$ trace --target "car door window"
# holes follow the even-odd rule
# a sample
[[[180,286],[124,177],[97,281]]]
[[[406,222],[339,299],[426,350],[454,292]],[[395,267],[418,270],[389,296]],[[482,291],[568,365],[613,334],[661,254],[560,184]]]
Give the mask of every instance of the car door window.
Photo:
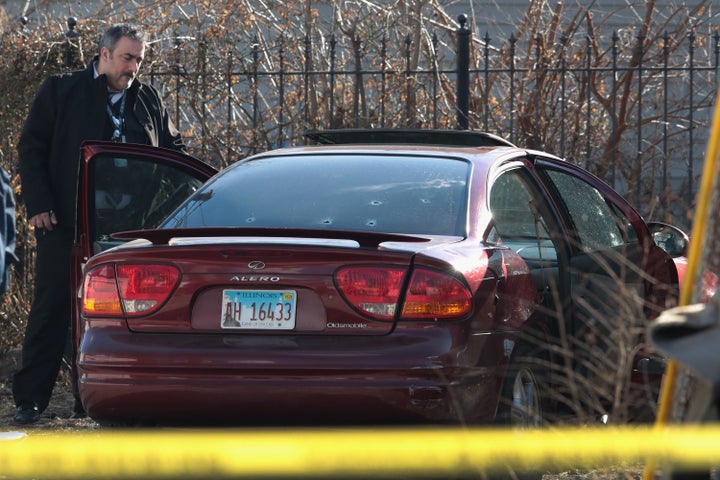
[[[497,236],[503,243],[517,252],[526,260],[557,260],[557,255],[551,237],[549,227],[539,200],[539,196],[522,176],[519,169],[503,173],[493,184],[490,196],[490,208],[492,213],[495,232],[491,234]]]
[[[581,249],[587,252],[620,246],[636,237],[630,226],[630,222],[616,209],[612,208],[598,189],[581,179],[557,170],[546,170],[547,174],[552,181],[563,201],[572,221],[574,229],[580,242]]]
[[[622,289],[628,292],[634,291],[641,299],[644,295],[644,282],[642,276],[644,261],[644,250],[638,239],[638,235],[628,217],[616,203],[608,198],[588,180],[557,169],[547,168],[544,172],[554,188],[557,204],[564,211],[562,215],[573,234],[569,236],[575,247],[571,262],[571,271],[574,285],[581,285],[584,292],[593,291],[592,295],[597,297],[597,303],[604,306],[605,300],[605,292]]]
[[[489,203],[493,218],[493,226],[487,239],[507,246],[523,259],[529,270],[538,292],[539,300],[549,315],[559,311],[563,306],[556,304],[556,299],[560,298],[565,282],[561,277],[563,260],[559,253],[560,228],[551,213],[550,208],[537,186],[520,167],[503,173],[494,181],[490,191]]]
[[[115,232],[153,228],[204,182],[172,165],[157,163],[140,158],[107,156],[101,155],[94,159],[92,165],[92,188],[95,194],[90,197],[90,218],[95,221],[91,228],[91,234],[96,252],[118,243],[109,236]]]

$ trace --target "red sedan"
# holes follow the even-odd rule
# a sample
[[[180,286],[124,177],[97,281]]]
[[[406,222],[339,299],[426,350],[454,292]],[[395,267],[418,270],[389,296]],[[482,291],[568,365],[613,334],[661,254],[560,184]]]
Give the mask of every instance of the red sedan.
[[[655,244],[648,225],[623,198],[591,174],[550,154],[520,148],[492,135],[460,131],[350,130],[312,133],[314,145],[281,149],[252,156],[218,173],[196,159],[160,149],[126,144],[88,143],[83,150],[75,263],[78,295],[74,323],[77,388],[88,415],[101,422],[131,424],[243,424],[419,422],[469,424],[499,422],[538,426],[560,411],[574,411],[572,379],[593,379],[607,369],[636,379],[641,349],[622,367],[612,360],[633,353],[637,343],[624,346],[616,337],[619,330],[628,330],[631,342],[639,342],[643,323],[677,301],[678,275],[671,256]],[[579,402],[599,415],[613,401],[602,394]],[[599,349],[609,365],[594,365],[590,354]]]

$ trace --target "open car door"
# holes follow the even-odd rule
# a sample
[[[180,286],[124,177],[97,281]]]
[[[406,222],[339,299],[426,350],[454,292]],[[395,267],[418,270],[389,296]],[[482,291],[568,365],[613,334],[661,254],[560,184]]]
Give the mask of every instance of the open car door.
[[[77,228],[75,248],[81,264],[95,254],[122,242],[111,238],[112,233],[123,231],[155,228],[160,222],[201,185],[218,171],[195,157],[174,151],[142,145],[110,142],[85,142],[81,148],[77,211]]]
[[[80,338],[77,334],[80,320],[77,294],[80,290],[84,265],[90,257],[123,242],[112,238],[110,234],[122,231],[154,228],[186,198],[217,172],[215,168],[194,157],[171,150],[143,145],[124,143],[94,141],[82,143],[80,155],[76,231],[71,268],[71,286],[74,297],[71,323],[72,333],[72,366],[74,371],[75,354]]]
[[[650,231],[641,217],[626,201],[604,184],[594,179],[587,173],[571,165],[538,159],[535,166],[543,176],[569,234],[569,298],[570,306],[566,331],[571,334],[570,350],[580,377],[587,380],[588,389],[579,397],[598,411],[618,412],[619,392],[624,392],[623,409],[629,420],[646,420],[652,416],[662,375],[662,370],[648,368],[653,357],[645,348],[643,338],[648,322],[667,307],[677,304],[679,292],[677,271],[671,256],[656,244]],[[628,363],[632,367],[628,375]],[[611,395],[602,392],[616,392]]]

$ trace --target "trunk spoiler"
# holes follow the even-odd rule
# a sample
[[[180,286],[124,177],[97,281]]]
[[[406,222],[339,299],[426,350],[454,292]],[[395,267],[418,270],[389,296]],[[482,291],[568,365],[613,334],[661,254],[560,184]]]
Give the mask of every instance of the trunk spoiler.
[[[356,241],[363,248],[376,248],[381,244],[387,242],[415,243],[430,242],[431,238],[410,235],[356,231],[284,228],[212,227],[210,228],[187,228],[136,230],[113,233],[110,237],[120,240],[146,239],[155,245],[165,245],[173,238],[194,237],[281,237],[348,240]]]

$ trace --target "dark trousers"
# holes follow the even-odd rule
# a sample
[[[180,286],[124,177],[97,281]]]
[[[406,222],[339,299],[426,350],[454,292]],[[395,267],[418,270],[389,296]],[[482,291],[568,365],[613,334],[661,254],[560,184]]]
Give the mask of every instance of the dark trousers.
[[[71,311],[70,266],[73,237],[73,232],[67,229],[57,228],[52,231],[36,230],[37,251],[34,282],[35,286],[34,297],[28,319],[23,343],[22,360],[22,367],[13,377],[13,394],[16,405],[25,402],[34,402],[42,413],[47,407],[60,369],[68,338]]]

